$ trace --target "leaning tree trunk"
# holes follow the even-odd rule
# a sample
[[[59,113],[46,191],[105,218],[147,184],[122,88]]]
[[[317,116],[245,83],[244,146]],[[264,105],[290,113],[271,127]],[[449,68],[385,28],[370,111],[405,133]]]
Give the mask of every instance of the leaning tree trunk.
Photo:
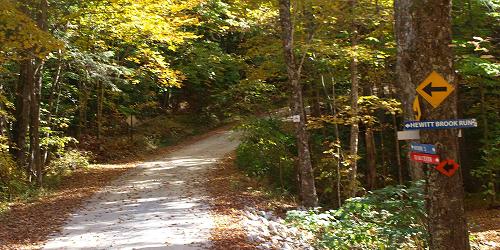
[[[396,30],[398,41],[398,56],[399,62],[398,71],[406,70],[411,79],[400,83],[406,95],[415,94],[415,88],[433,71],[437,72],[456,89],[440,106],[434,108],[424,100],[421,100],[422,120],[457,119],[457,96],[458,86],[453,68],[453,57],[451,47],[451,0],[398,0],[396,10],[406,9],[413,12],[411,17],[402,18],[403,13],[396,13],[398,23]],[[470,249],[465,215],[463,198],[464,194],[462,176],[460,170],[450,177],[446,176],[435,170],[433,166],[428,166],[427,172],[426,201],[430,239],[429,243],[430,249],[453,249],[457,250]],[[421,130],[421,142],[437,145],[441,160],[450,159],[458,161],[458,129],[446,129],[442,130]],[[400,46],[409,43],[410,47]],[[404,111],[412,113],[409,109]]]
[[[289,81],[291,82],[292,90],[293,114],[299,116],[300,121],[296,123],[296,130],[298,150],[300,181],[302,202],[305,207],[313,207],[317,205],[317,198],[313,172],[310,153],[309,150],[309,136],[306,129],[306,115],[304,110],[304,106],[302,92],[302,86],[300,83],[300,70],[301,66],[297,65],[293,51],[293,26],[291,19],[290,4],[290,0],[279,0],[280,23],[282,30],[282,38],[285,60]]]
[[[358,154],[359,134],[358,111],[359,88],[358,67],[358,59],[356,54],[357,52],[358,33],[357,26],[354,20],[354,10],[356,6],[356,0],[351,0],[350,3],[352,23],[351,47],[352,51],[352,55],[350,67],[351,73],[351,114],[353,118],[353,122],[351,126],[350,137],[350,157],[351,155],[350,173],[349,188],[348,193],[349,193],[348,197],[353,197],[356,195],[358,187],[357,176],[357,162]]]

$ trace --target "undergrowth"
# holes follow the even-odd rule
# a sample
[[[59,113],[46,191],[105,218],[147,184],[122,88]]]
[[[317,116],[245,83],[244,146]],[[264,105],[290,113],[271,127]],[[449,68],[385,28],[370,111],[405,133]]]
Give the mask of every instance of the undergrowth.
[[[305,211],[295,210],[287,212],[287,222],[316,235],[316,248],[321,249],[427,249],[427,236],[425,224],[425,211],[423,189],[424,182],[415,182],[410,187],[400,186],[391,186],[370,192],[366,196],[352,198],[346,201],[339,209],[324,211],[315,210]]]
[[[75,150],[70,150],[62,153],[55,159],[51,161],[49,165],[45,167],[43,187],[39,187],[29,180],[26,171],[17,167],[8,152],[0,151],[0,213],[8,209],[9,205],[14,202],[19,202],[35,200],[47,194],[61,182],[62,178],[71,175],[73,171],[89,166],[90,155],[88,153]]]
[[[263,179],[267,179],[283,192],[295,192],[297,184],[295,178],[295,158],[296,154],[295,139],[291,132],[286,130],[283,123],[278,119],[271,118],[269,119],[259,119],[248,122],[242,125],[238,128],[242,133],[241,142],[236,151],[236,165],[245,172],[248,176]]]

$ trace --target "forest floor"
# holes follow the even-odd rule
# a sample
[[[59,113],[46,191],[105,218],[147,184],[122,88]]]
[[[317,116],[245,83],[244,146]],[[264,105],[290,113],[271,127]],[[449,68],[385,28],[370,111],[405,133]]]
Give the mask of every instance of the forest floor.
[[[469,227],[472,237],[473,245],[474,245],[481,249],[500,249],[500,209],[498,208],[494,209],[478,208],[473,210],[467,211],[467,216]]]
[[[162,249],[175,246],[180,249],[209,247],[215,249],[255,249],[255,245],[247,240],[247,236],[243,225],[243,210],[250,208],[266,211],[271,211],[280,216],[297,205],[291,197],[281,197],[261,183],[245,176],[233,165],[234,155],[226,154],[236,147],[236,142],[231,140],[226,127],[188,140],[176,146],[162,148],[153,154],[143,156],[143,160],[131,162],[126,164],[98,165],[77,171],[63,182],[55,192],[31,202],[15,204],[9,210],[0,216],[0,249],[38,249],[44,246],[48,249],[59,249],[68,243],[73,248],[125,248],[142,247],[155,245]],[[473,237],[480,249],[500,249],[500,210],[477,208],[467,213]],[[165,209],[158,209],[158,205],[164,205]],[[92,229],[92,233],[82,231]],[[215,164],[218,159],[222,160]]]

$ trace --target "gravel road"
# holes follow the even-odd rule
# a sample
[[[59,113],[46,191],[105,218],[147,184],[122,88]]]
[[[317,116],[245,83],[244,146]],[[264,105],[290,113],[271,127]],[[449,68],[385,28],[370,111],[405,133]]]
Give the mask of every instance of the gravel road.
[[[170,153],[160,160],[148,162],[139,165],[133,170],[122,176],[89,200],[82,209],[73,214],[59,234],[50,236],[43,249],[205,249],[210,247],[210,231],[214,224],[210,214],[210,209],[207,204],[207,194],[203,187],[204,178],[207,171],[215,162],[231,151],[235,149],[238,144],[234,137],[232,132],[222,131]]]

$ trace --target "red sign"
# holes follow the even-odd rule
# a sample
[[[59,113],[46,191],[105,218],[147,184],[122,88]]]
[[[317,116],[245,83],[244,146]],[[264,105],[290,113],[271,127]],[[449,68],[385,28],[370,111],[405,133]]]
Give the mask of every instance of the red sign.
[[[436,170],[449,177],[451,177],[456,171],[459,167],[459,164],[454,161],[455,160],[448,159],[441,162],[437,167],[436,165]]]
[[[412,152],[411,151],[410,156],[411,160],[413,161],[436,165],[439,164],[440,160],[438,155],[427,154]]]

